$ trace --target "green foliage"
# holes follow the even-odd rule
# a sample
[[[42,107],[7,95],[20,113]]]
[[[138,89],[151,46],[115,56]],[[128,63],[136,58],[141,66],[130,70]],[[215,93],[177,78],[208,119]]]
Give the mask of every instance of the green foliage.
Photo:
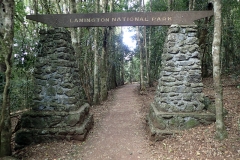
[[[208,10],[207,5],[208,7],[208,1],[202,1],[196,0],[195,3],[195,10],[199,11],[202,10]]]
[[[128,1],[124,1],[120,0],[122,1],[116,1],[116,3],[114,11],[115,12],[130,11],[130,9],[128,7]],[[137,4],[132,5],[134,6]]]
[[[77,4],[77,9],[78,7],[77,11],[78,9],[79,13],[93,13],[94,11],[94,5],[95,5],[93,1],[92,3],[87,1],[83,1],[83,2]]]
[[[160,70],[161,64],[161,56],[163,51],[163,47],[165,42],[167,31],[167,27],[163,27],[161,26],[159,27],[152,27],[152,35],[151,39],[152,43],[151,49],[152,55],[150,61],[150,75],[153,80],[155,80],[159,79]]]
[[[15,31],[16,31],[20,30],[22,25],[24,25],[21,23],[24,23],[24,19],[26,15],[25,8],[26,10],[25,4],[24,6],[24,1],[19,1],[15,2],[15,22],[14,27]]]
[[[168,9],[167,5],[167,1],[157,0],[152,0],[152,5],[148,7],[150,8],[151,6],[151,10],[154,11],[167,11]]]
[[[11,102],[10,100],[11,111],[15,111],[24,109],[28,108],[28,109],[32,107],[31,105],[34,103],[32,103],[34,92],[35,92],[34,87],[35,89],[31,70],[25,71],[25,70],[21,68],[19,69],[15,69],[12,73],[12,79],[10,89],[10,96]]]
[[[26,6],[25,1],[15,1],[15,10],[14,41],[13,51],[12,66],[11,81],[10,92],[10,96],[11,102],[10,100],[11,111],[21,110],[26,108],[30,108],[32,103],[33,95],[34,91],[33,80],[32,74],[34,69],[33,67],[35,60],[36,49],[35,49],[38,39],[38,34],[36,29],[34,25],[27,22],[25,18],[26,14]]]
[[[223,26],[222,31],[222,47],[221,60],[223,65],[222,68],[223,72],[229,70],[238,71],[239,64],[240,60],[239,41],[240,31],[240,24],[239,20],[240,16],[240,10],[239,6],[240,6],[239,2],[237,0],[233,0],[230,4],[228,0],[223,0],[222,3],[223,7],[222,8]]]
[[[139,69],[140,61],[138,57],[135,56],[130,59],[131,60],[125,61],[125,81],[128,82],[139,82],[140,80],[140,74]]]

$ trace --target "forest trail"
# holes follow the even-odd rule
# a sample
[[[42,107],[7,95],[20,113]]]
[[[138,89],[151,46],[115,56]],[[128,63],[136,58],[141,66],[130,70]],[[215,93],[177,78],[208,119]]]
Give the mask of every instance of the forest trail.
[[[99,119],[95,118],[96,122],[95,126],[85,142],[81,147],[82,160],[125,160],[129,159],[134,160],[145,160],[151,158],[146,132],[144,128],[143,116],[141,110],[142,101],[138,99],[140,98],[137,92],[137,88],[138,84],[129,84],[121,87],[114,91],[113,95],[113,99],[108,101],[104,106],[109,106],[104,116]]]
[[[226,76],[223,80],[224,107],[228,110],[228,114],[225,118],[225,122],[228,133],[228,138],[222,142],[215,139],[215,124],[197,127],[184,131],[180,134],[172,136],[162,141],[153,143],[148,140],[149,136],[146,135],[145,125],[145,118],[148,113],[150,105],[154,97],[156,87],[148,88],[143,95],[138,95],[138,88],[139,84],[132,84],[125,85],[113,90],[109,91],[108,99],[103,104],[91,107],[90,111],[94,117],[94,126],[87,137],[86,141],[82,142],[76,141],[56,141],[38,144],[33,144],[15,152],[14,157],[25,160],[157,160],[174,159],[178,160],[183,159],[219,159],[240,160],[240,134],[237,123],[240,118],[240,89],[237,87],[240,83],[240,81],[236,81]],[[203,79],[204,85],[203,93],[211,99],[214,97],[213,80],[212,78]]]

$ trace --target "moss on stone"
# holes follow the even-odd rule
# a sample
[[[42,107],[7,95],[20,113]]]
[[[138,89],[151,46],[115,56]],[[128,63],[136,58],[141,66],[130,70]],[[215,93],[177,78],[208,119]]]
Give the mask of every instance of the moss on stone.
[[[178,128],[180,124],[179,120],[175,117],[169,120],[169,127],[172,128]]]
[[[191,119],[187,121],[186,121],[184,125],[186,129],[189,129],[194,127],[200,124],[199,123],[196,119]]]
[[[166,127],[165,121],[160,117],[156,116],[153,121],[153,123],[154,127],[155,127],[161,130],[164,130]]]
[[[80,116],[79,114],[71,114],[73,115],[69,115],[67,118],[67,122],[66,120],[67,125],[72,126],[74,126],[78,123]]]

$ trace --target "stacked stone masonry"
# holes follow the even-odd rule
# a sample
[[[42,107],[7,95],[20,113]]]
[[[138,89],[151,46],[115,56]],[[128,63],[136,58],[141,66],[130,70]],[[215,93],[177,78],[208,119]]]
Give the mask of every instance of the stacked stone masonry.
[[[179,130],[188,129],[196,126],[200,124],[211,124],[215,119],[215,115],[207,111],[204,102],[204,94],[202,93],[203,85],[201,77],[201,65],[197,34],[197,29],[195,25],[187,26],[172,25],[169,29],[162,56],[162,65],[159,82],[154,100],[150,107],[150,111],[147,120],[149,125],[151,136],[153,140],[161,140],[172,134],[179,132]]]
[[[32,108],[32,110],[22,115],[20,124],[21,128],[16,134],[15,141],[18,146],[24,146],[33,143],[39,143],[44,141],[68,139],[69,140],[75,139],[76,140],[84,140],[88,131],[90,130],[93,124],[93,117],[89,113],[89,105],[86,101],[85,95],[80,83],[79,71],[75,53],[71,43],[70,33],[66,30],[62,28],[57,28],[46,31],[41,29],[40,33],[40,40],[38,48],[37,60],[34,73],[36,86],[35,92],[36,94]]]

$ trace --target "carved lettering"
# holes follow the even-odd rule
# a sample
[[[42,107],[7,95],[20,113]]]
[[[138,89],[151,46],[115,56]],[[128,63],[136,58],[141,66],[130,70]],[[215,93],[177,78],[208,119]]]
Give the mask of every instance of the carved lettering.
[[[152,21],[172,21],[172,17],[152,17]]]
[[[69,22],[72,23],[88,23],[93,22],[91,23],[98,22],[98,23],[105,22],[114,22],[129,21],[133,21],[140,22],[138,21],[147,22],[150,20],[146,17],[112,17],[111,19],[109,18],[81,18],[69,19]],[[156,22],[161,21],[172,21],[172,17],[151,17],[150,21],[158,21]]]
[[[127,13],[129,12],[119,13],[105,13],[97,14],[99,13],[81,14],[67,14],[53,15],[55,14],[49,15],[27,15],[27,19],[33,20],[39,22],[45,23],[54,27],[81,27],[90,26],[94,27],[109,26],[125,26],[129,24],[134,26],[139,25],[148,26],[155,25],[153,26],[160,25],[166,25],[177,24],[182,25],[193,24],[194,21],[202,18],[207,17],[214,15],[213,11],[188,11],[188,13],[185,11],[170,11],[168,12],[133,12]]]
[[[109,22],[109,18],[101,18],[101,22]]]
[[[139,17],[135,17],[135,21],[139,21]]]

